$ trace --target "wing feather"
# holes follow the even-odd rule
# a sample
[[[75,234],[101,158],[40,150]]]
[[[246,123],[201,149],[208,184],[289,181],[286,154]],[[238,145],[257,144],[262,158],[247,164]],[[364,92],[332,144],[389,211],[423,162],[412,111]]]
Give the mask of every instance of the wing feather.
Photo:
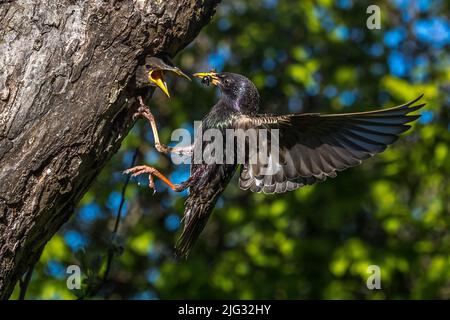
[[[237,128],[245,129],[254,128],[258,129],[279,130],[279,162],[276,162],[274,155],[269,155],[269,164],[255,163],[242,165],[239,182],[241,189],[249,189],[254,192],[275,193],[280,193],[293,190],[336,176],[337,172],[358,165],[364,160],[385,150],[387,146],[395,142],[400,134],[408,130],[411,126],[406,124],[418,119],[421,115],[410,115],[410,113],[421,108],[426,104],[415,105],[422,95],[412,101],[396,107],[366,112],[335,114],[322,114],[314,113],[285,115],[281,116],[261,115],[255,117],[243,116],[236,122]],[[267,168],[274,169],[270,175],[264,173]]]

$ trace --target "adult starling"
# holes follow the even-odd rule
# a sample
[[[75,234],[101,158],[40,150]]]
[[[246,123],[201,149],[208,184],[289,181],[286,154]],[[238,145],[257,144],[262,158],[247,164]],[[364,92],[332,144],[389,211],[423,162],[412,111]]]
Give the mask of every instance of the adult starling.
[[[136,73],[136,83],[138,88],[142,88],[149,85],[159,87],[170,99],[170,95],[168,89],[167,84],[164,77],[165,72],[172,72],[179,76],[183,77],[190,80],[189,76],[188,76],[177,67],[173,63],[167,56],[163,55],[158,57],[154,56],[149,56],[145,58],[145,63],[137,68]]]
[[[176,247],[176,255],[186,256],[206,224],[218,198],[224,190],[239,165],[241,165],[239,183],[241,189],[267,193],[280,193],[297,189],[304,186],[323,181],[330,177],[335,177],[337,172],[358,165],[364,160],[384,150],[389,145],[396,141],[399,135],[411,127],[405,124],[416,120],[420,115],[407,115],[425,104],[414,105],[422,96],[403,105],[392,108],[366,112],[335,114],[322,114],[316,113],[281,115],[258,114],[259,106],[259,94],[254,84],[244,76],[238,74],[209,72],[193,74],[202,79],[202,83],[217,85],[221,91],[221,97],[202,121],[201,132],[211,129],[217,129],[225,135],[226,129],[265,129],[270,132],[278,129],[278,142],[279,161],[275,163],[275,158],[269,153],[268,162],[250,162],[246,157],[244,164],[232,163],[191,163],[191,176],[182,184],[173,184],[156,169],[146,166],[139,166],[126,171],[134,176],[146,173],[150,174],[150,186],[153,186],[152,174],[158,176],[174,190],[179,191],[189,188],[189,195],[185,203],[184,227]],[[193,145],[182,150],[159,148],[164,152],[178,152],[192,155],[200,144],[202,153],[211,142],[196,135]],[[153,121],[152,127],[156,126],[150,111],[142,106],[139,111]],[[262,174],[267,167],[272,169],[272,174]],[[269,145],[276,142],[269,140]]]

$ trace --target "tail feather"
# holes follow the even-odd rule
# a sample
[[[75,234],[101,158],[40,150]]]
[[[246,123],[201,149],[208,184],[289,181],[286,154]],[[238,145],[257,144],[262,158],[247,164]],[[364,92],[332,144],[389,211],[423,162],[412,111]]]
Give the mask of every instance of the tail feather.
[[[201,207],[197,206],[190,211],[185,213],[190,217],[185,221],[185,225],[175,247],[175,257],[178,259],[186,258],[188,255],[190,250],[197,240],[201,233],[205,227],[214,206],[213,206],[205,212]]]
[[[192,203],[189,198],[186,202],[186,208],[184,217],[185,223],[183,230],[177,242],[175,249],[175,256],[177,259],[186,258],[188,255],[190,250],[195,243],[198,238],[200,234],[203,230],[215,205],[216,200],[220,193],[217,196],[210,200],[206,203]]]
[[[184,227],[175,248],[175,257],[179,259],[187,257],[192,247],[203,230],[212,212],[219,197],[225,189],[236,170],[237,165],[210,165],[203,169],[195,168],[191,171],[199,170],[203,170],[201,177],[189,190],[189,195],[185,202],[184,219]]]

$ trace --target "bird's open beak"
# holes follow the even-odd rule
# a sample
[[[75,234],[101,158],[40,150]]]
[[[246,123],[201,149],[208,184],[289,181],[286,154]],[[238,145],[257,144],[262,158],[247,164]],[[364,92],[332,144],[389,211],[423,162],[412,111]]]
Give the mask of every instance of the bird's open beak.
[[[164,73],[165,71],[169,71],[174,73],[181,77],[183,77],[191,81],[190,77],[188,76],[178,68],[176,67],[169,67],[162,69],[158,69],[149,71],[148,77],[150,82],[154,83],[156,85],[170,98],[170,94],[169,93],[167,84],[164,78]]]
[[[155,84],[156,85],[170,98],[170,94],[169,93],[167,84],[164,78],[164,73],[163,71],[158,69],[159,70],[153,70],[149,72],[148,77],[149,81]]]
[[[192,75],[195,77],[202,79],[202,83],[208,85],[211,83],[217,86],[220,82],[218,75],[216,72],[199,72]]]

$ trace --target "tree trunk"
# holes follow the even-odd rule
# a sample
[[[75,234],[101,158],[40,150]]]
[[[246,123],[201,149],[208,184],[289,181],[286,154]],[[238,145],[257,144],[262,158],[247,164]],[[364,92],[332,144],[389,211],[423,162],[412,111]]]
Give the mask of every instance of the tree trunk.
[[[171,57],[188,44],[209,21],[219,0],[115,0],[26,0],[10,1],[0,0],[0,299],[7,299],[21,275],[37,260],[46,243],[68,219],[77,203],[107,161],[119,148],[122,140],[133,124],[132,116],[135,106],[136,85],[132,82],[136,68],[146,55],[165,53]]]

